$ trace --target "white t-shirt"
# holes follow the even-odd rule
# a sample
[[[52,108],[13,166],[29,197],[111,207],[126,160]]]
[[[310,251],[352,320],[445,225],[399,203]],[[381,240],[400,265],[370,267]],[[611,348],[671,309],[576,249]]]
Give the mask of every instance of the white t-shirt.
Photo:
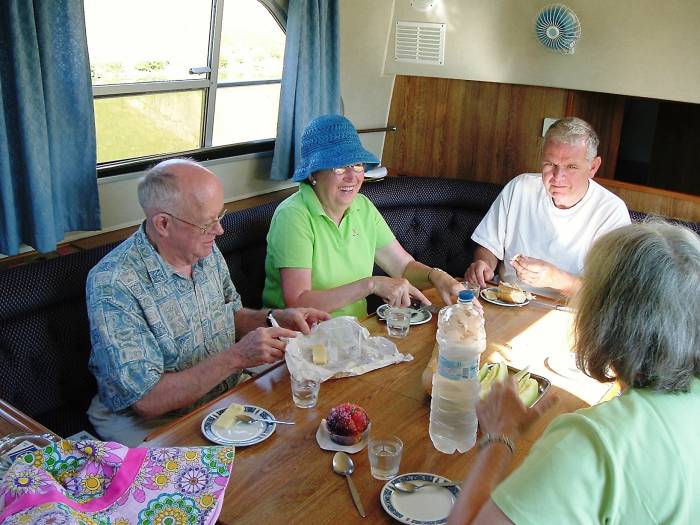
[[[584,259],[593,242],[602,235],[616,228],[630,224],[629,213],[623,201],[591,179],[586,194],[580,202],[568,209],[559,209],[553,203],[543,184],[541,174],[526,173],[513,178],[503,189],[471,237],[475,242],[491,251],[497,258],[504,262],[500,279],[511,282],[517,282],[515,271],[510,261],[517,254],[544,260],[567,272],[578,276],[582,273]],[[539,289],[523,286],[531,291],[552,294],[552,289]]]

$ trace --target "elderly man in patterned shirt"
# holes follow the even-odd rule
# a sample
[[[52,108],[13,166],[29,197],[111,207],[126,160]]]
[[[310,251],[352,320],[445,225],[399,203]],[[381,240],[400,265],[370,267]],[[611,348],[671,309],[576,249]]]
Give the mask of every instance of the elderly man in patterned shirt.
[[[274,310],[274,317],[281,327],[268,327],[267,312],[244,308],[233,284],[225,261],[215,244],[215,238],[224,232],[220,222],[224,212],[223,188],[220,180],[207,169],[192,160],[175,159],[160,163],[145,175],[138,187],[139,201],[147,218],[136,232],[101,260],[91,271],[87,280],[87,299],[92,345],[90,368],[97,380],[98,391],[88,411],[88,416],[101,437],[131,446],[138,445],[151,430],[211,399],[238,383],[242,369],[282,359],[286,345],[281,339],[295,336],[293,329],[308,333],[312,324],[330,318],[325,312],[309,308]]]

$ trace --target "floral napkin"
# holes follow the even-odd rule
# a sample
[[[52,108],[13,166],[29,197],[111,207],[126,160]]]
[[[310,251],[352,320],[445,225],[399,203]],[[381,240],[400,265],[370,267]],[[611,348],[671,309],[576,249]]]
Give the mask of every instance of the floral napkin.
[[[114,442],[64,440],[18,457],[0,481],[0,524],[74,524],[99,525],[160,524],[214,524],[219,515],[226,487],[231,473],[234,454],[234,447],[151,448],[129,448]]]

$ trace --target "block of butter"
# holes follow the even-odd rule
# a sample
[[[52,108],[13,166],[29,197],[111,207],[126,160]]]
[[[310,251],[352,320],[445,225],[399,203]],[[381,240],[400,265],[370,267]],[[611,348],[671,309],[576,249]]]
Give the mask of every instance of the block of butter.
[[[324,365],[328,363],[328,354],[326,349],[323,344],[313,344],[312,347],[312,359],[314,364],[319,365]]]
[[[244,406],[236,403],[231,403],[227,409],[214,421],[212,428],[216,431],[221,432],[225,432],[231,429],[236,422],[238,416],[243,414],[245,410]]]

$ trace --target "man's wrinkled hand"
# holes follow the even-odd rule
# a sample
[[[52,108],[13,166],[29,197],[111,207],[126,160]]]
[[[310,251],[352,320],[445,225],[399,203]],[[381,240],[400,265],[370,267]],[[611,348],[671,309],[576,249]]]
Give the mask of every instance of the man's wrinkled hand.
[[[265,363],[274,363],[284,358],[286,343],[279,338],[286,338],[295,337],[296,333],[285,328],[278,327],[266,328],[260,327],[248,333],[235,344],[231,347],[230,351],[234,353],[236,357],[236,368],[241,369],[259,365]]]
[[[484,260],[476,260],[470,265],[465,273],[465,279],[467,282],[479,284],[482,288],[487,286],[487,281],[491,281],[494,277],[494,271]]]
[[[554,265],[543,260],[520,255],[517,259],[512,261],[512,265],[516,272],[518,279],[527,285],[540,288],[548,287],[558,289],[565,285],[563,272]]]
[[[326,312],[312,308],[288,308],[281,310],[274,310],[273,316],[280,326],[293,330],[300,331],[305,335],[309,335],[311,328],[315,325],[332,317]],[[290,337],[294,337],[295,334]]]

